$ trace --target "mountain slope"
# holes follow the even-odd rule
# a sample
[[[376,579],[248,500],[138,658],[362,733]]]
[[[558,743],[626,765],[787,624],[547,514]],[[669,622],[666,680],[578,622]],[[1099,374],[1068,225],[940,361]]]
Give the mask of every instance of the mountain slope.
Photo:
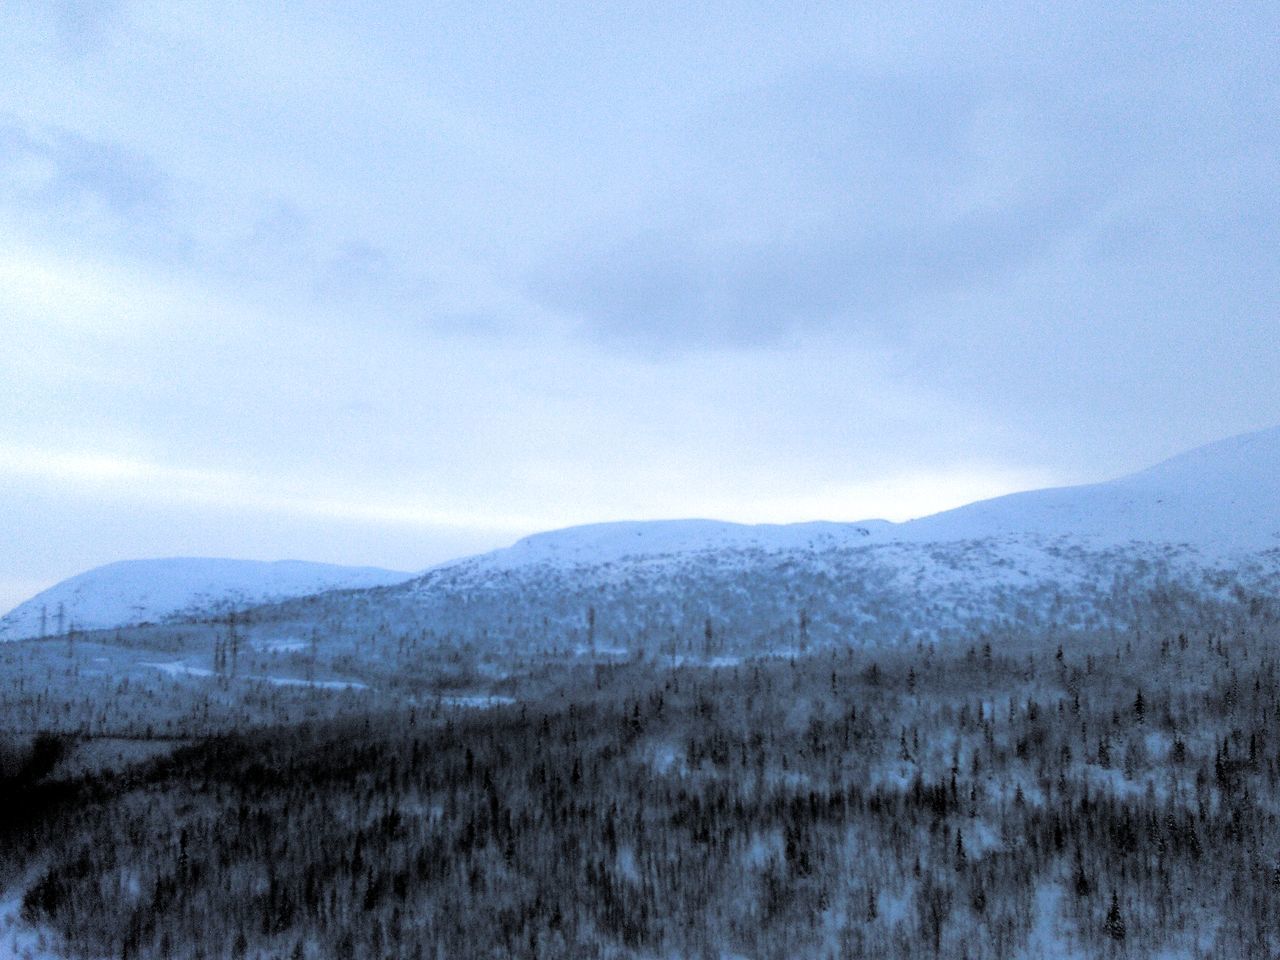
[[[801,642],[873,642],[1048,619],[1057,624],[1096,624],[1121,616],[1125,591],[1153,589],[1223,592],[1241,585],[1260,590],[1280,583],[1280,427],[1211,444],[1113,482],[1012,494],[897,525],[886,521],[750,526],[706,519],[595,524],[532,535],[505,549],[442,564],[416,577],[371,570],[363,582],[341,568],[322,583],[288,576],[284,585],[271,581],[269,565],[246,565],[231,591],[235,603],[278,601],[253,613],[264,634],[291,637],[328,633],[341,646],[375,634],[411,646],[427,638],[522,648],[595,642],[648,650],[695,647],[707,631],[755,649]],[[115,565],[76,578],[25,604],[0,623],[0,638],[37,633],[39,611],[65,601],[69,618],[86,627],[159,619],[220,601],[233,578],[184,578],[142,565]],[[338,586],[379,588],[318,597],[304,595]],[[118,567],[131,574],[118,585],[104,575]]]
[[[1223,557],[1280,547],[1280,427],[1215,442],[1118,480],[1090,485],[1024,492],[976,503],[893,527],[891,538],[906,542],[935,542],[1028,534],[1044,540],[1066,538],[1112,545],[1139,542],[1189,545],[1208,556]]]
[[[1099,548],[1139,542],[1185,546],[1216,558],[1280,547],[1280,427],[1215,442],[1121,479],[1095,484],[1021,492],[979,502],[901,524],[878,519],[852,523],[822,522],[748,525],[712,520],[663,520],[593,524],[531,535],[508,548],[440,565],[436,570],[471,568],[504,572],[545,564],[583,566],[727,551],[797,551],[904,543],[923,544],[1016,537],[1048,542],[1066,539]]]
[[[1280,575],[1280,428],[1217,442],[1113,482],[1012,494],[898,525],[883,521],[746,526],[699,520],[604,524],[539,534],[503,550],[446,564],[380,595],[364,612],[381,608],[381,625],[394,633],[397,621],[466,643],[583,643],[588,610],[593,610],[595,640],[649,649],[671,643],[697,646],[707,627],[756,647],[796,643],[802,613],[809,638],[819,642],[859,638],[867,642],[1048,618],[1064,625],[1102,623],[1104,607],[1123,601],[1124,591],[1175,588],[1222,593],[1232,583],[1260,588]]]
[[[118,562],[99,567],[62,581],[15,608],[0,620],[0,641],[41,635],[42,620],[47,634],[58,630],[60,609],[64,629],[100,629],[145,622],[155,622],[217,605],[248,606],[342,588],[365,588],[396,583],[409,579],[411,574],[369,567],[352,567],[297,561],[264,562],[199,558],[177,558]]]
[[[823,546],[851,546],[866,542],[894,526],[886,520],[875,520],[856,523],[815,522],[779,525],[773,524],[746,525],[724,521],[694,519],[684,520],[629,521],[594,524],[530,535],[511,547],[440,566],[449,567],[479,562],[494,570],[510,570],[537,564],[588,565],[612,563],[644,556],[684,555],[720,551],[807,549]]]

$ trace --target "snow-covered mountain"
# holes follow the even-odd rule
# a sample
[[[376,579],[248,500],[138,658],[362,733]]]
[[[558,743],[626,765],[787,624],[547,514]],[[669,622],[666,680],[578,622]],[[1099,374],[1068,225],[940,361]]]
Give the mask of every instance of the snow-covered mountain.
[[[457,569],[509,571],[541,565],[586,566],[724,551],[807,551],[891,544],[948,543],[1008,538],[1050,543],[1069,541],[1097,549],[1135,543],[1166,544],[1193,549],[1207,557],[1224,558],[1280,547],[1280,427],[1209,444],[1127,477],[1102,483],[1023,492],[978,502],[901,524],[878,519],[853,523],[817,522],[782,525],[748,525],[703,519],[620,522],[587,525],[532,535],[507,548],[441,565],[434,572]]]
[[[220,606],[244,607],[337,589],[374,587],[405,581],[413,574],[369,567],[351,567],[299,561],[264,562],[205,558],[175,558],[116,562],[76,575],[47,589],[0,618],[0,640],[21,639],[56,632],[59,628],[88,630],[159,621]]]
[[[511,570],[538,564],[589,565],[613,563],[645,556],[669,556],[721,551],[811,549],[818,546],[850,546],[865,543],[890,530],[894,525],[881,519],[855,523],[819,522],[751,525],[704,519],[628,521],[586,525],[536,534],[520,540],[512,547],[441,566],[450,567],[476,563],[493,570]]]
[[[1069,538],[1098,545],[1142,542],[1187,545],[1208,556],[1225,558],[1280,547],[1280,427],[1214,442],[1124,478],[1098,484],[1025,492],[984,501],[892,527],[889,538],[906,542],[934,542],[1030,534],[1043,540]]]
[[[898,525],[882,521],[751,526],[706,520],[607,523],[537,534],[504,549],[436,566],[414,580],[386,589],[289,602],[256,611],[258,627],[267,637],[320,634],[368,654],[370,636],[408,650],[420,642],[450,642],[517,651],[539,647],[566,650],[585,647],[688,653],[706,649],[778,650],[811,644],[896,642],[902,639],[1022,628],[1108,629],[1124,621],[1137,599],[1157,595],[1176,605],[1180,598],[1265,593],[1280,586],[1280,428],[1218,442],[1112,482],[1008,495]]]
[[[428,636],[482,644],[571,646],[587,640],[587,610],[593,611],[592,639],[609,645],[651,648],[696,641],[707,629],[753,647],[796,643],[802,613],[808,637],[818,642],[860,639],[867,642],[1048,618],[1062,625],[1100,623],[1125,592],[1172,585],[1187,590],[1269,589],[1280,583],[1280,427],[1213,443],[1116,481],[1007,495],[909,522],[810,523],[786,525],[746,525],[710,520],[675,520],[595,524],[532,535],[507,548],[439,565],[416,577],[386,571],[214,561],[158,561],[102,567],[46,591],[0,621],[0,638],[38,634],[40,615],[64,603],[68,620],[86,628],[161,619],[218,603],[269,603],[254,612],[262,629],[293,637],[331,631],[339,643],[374,634],[416,642]],[[379,587],[311,599],[307,595],[337,587]]]

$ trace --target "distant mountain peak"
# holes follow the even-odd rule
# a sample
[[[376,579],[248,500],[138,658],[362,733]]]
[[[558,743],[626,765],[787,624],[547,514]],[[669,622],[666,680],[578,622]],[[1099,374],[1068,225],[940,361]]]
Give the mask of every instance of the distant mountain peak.
[[[749,525],[709,519],[679,519],[589,524],[533,534],[507,548],[443,565],[510,569],[532,564],[589,565],[639,558],[704,553],[709,551],[794,550],[882,543],[950,542],[1012,536],[1044,540],[1078,539],[1095,544],[1138,542],[1189,544],[1211,554],[1280,546],[1280,431],[1279,427],[1224,439],[1184,453],[1126,477],[1100,483],[1013,493],[902,523],[881,520]]]
[[[252,605],[336,589],[381,586],[408,580],[412,574],[369,567],[350,567],[293,560],[267,562],[227,559],[184,557],[118,561],[98,567],[60,582],[15,608],[0,620],[0,641],[35,636],[54,631],[60,623],[62,629],[103,629],[144,622],[156,622],[191,611],[223,605]]]
[[[504,549],[439,565],[417,578],[400,572],[289,561],[273,563],[192,558],[119,562],[92,570],[54,586],[0,619],[0,640],[38,635],[42,610],[45,620],[61,605],[65,623],[89,629],[159,620],[229,604],[247,605],[286,600],[335,589],[380,587],[404,582],[408,593],[455,592],[469,602],[474,590],[528,589],[544,575],[578,593],[633,571],[667,592],[682,593],[695,567],[717,568],[732,581],[763,565],[796,564],[827,585],[834,574],[821,557],[841,556],[845,569],[917,584],[946,583],[961,604],[967,584],[1038,584],[1051,574],[1060,578],[1096,576],[1064,565],[1067,554],[1164,558],[1172,551],[1192,563],[1222,569],[1280,550],[1280,427],[1210,443],[1119,479],[1101,483],[1014,493],[899,524],[882,520],[750,525],[710,519],[627,521],[592,524],[533,534]]]

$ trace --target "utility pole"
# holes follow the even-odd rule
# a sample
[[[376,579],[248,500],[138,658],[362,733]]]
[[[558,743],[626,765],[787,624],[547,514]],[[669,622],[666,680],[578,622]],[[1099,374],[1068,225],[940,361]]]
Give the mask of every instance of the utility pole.
[[[41,608],[40,629],[40,636],[43,637],[47,636],[47,621],[48,617],[47,604],[42,604]]]
[[[65,609],[64,605],[61,601],[58,606],[56,617],[57,621],[57,634],[62,635],[65,631]]]
[[[233,609],[228,615],[228,639],[230,647],[231,657],[231,676],[235,677],[237,669],[240,640],[236,627],[236,614]]]

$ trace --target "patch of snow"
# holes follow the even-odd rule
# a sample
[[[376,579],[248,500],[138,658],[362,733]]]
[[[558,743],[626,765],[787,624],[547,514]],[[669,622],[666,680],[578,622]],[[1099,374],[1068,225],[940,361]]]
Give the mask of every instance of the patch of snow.
[[[1019,954],[1020,960],[1083,960],[1093,955],[1081,946],[1073,936],[1062,914],[1061,901],[1064,894],[1060,883],[1044,883],[1037,888],[1035,899],[1035,919],[1024,948]]]
[[[579,644],[574,647],[574,656],[581,657],[596,656],[601,657],[620,658],[624,659],[630,656],[631,652],[628,648],[619,646],[597,645],[593,650],[589,645]]]
[[[311,643],[307,640],[285,638],[283,639],[271,639],[253,642],[252,646],[257,650],[268,653],[280,653],[304,651],[310,648]]]
[[[649,761],[656,773],[665,775],[678,765],[683,769],[684,763],[684,750],[677,745],[672,743],[659,743],[652,747]]]
[[[299,678],[260,676],[249,676],[244,679],[261,682],[277,686],[298,686],[334,690],[364,690],[369,689],[368,685],[362,682],[345,680],[308,680]]]
[[[245,675],[234,678],[239,680],[259,682],[277,686],[297,686],[336,690],[361,690],[368,689],[368,685],[362,682],[347,680],[309,680],[301,678],[251,675]],[[169,662],[163,663],[148,661],[140,661],[139,665],[154,668],[172,676],[212,677],[216,675],[214,671],[180,662]]]
[[[688,666],[721,669],[739,666],[742,662],[742,657],[738,656],[726,655],[707,657],[693,655],[677,654],[675,655],[664,655],[665,662],[672,667]]]
[[[510,705],[516,702],[513,698],[499,695],[445,695],[438,698],[441,705],[477,709],[483,709],[497,706]]]
[[[184,675],[202,677],[211,677],[215,675],[214,671],[206,668],[202,668],[180,662],[164,662],[140,661],[139,665],[156,669],[171,676]]]
[[[0,960],[57,960],[64,955],[53,949],[54,938],[51,933],[29,925],[21,919],[22,893],[9,893],[0,899]]]

